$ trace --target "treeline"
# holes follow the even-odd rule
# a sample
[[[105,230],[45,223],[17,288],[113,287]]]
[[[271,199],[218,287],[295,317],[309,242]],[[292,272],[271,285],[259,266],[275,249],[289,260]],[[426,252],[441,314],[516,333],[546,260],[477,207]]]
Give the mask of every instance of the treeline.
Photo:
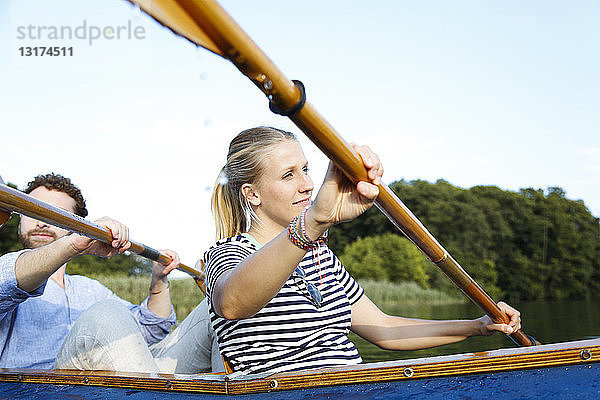
[[[407,182],[403,180],[389,185],[407,206],[477,282],[496,299],[502,298],[510,300],[573,299],[600,297],[600,230],[599,219],[594,217],[582,202],[567,199],[563,190],[553,186],[546,191],[527,188],[517,192],[505,191],[493,186],[477,186],[470,189],[460,189],[441,179],[434,184],[419,180]],[[446,277],[415,251],[416,247],[403,238],[389,221],[377,209],[373,208],[354,221],[336,226],[330,231],[330,245],[356,277],[369,277],[397,282],[411,280],[422,286],[448,291],[454,290]]]
[[[545,191],[528,188],[515,192],[505,191],[493,186],[477,186],[470,189],[458,188],[442,180],[433,183],[418,180],[393,182],[390,187],[427,228],[477,282],[496,299],[519,300],[600,298],[600,223],[581,202],[567,199],[563,190],[554,186]],[[449,280],[408,241],[394,227],[375,207],[356,220],[333,227],[330,231],[330,246],[356,278],[395,282],[414,282],[423,288],[439,289],[448,293],[456,292]],[[97,276],[132,275],[151,273],[151,262],[134,255],[121,255],[107,260],[89,256],[76,258],[68,264],[67,273]],[[18,217],[14,215],[0,231],[0,254],[21,249],[17,234]]]

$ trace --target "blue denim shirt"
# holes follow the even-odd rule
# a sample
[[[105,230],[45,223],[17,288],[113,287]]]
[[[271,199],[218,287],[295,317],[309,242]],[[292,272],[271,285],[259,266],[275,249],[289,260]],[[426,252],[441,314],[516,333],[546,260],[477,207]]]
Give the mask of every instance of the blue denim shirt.
[[[110,290],[97,281],[83,276],[64,274],[65,290],[50,279],[41,287],[30,293],[24,291],[17,287],[15,272],[15,263],[18,257],[23,251],[5,254],[0,260],[0,368],[24,368],[51,369],[63,342],[74,323],[82,312],[97,302],[106,299],[117,299],[127,306],[138,322],[143,336],[148,344],[158,342],[169,333],[172,325],[176,322],[174,309],[168,318],[159,317],[147,308],[147,298],[140,306],[132,304],[118,297]]]

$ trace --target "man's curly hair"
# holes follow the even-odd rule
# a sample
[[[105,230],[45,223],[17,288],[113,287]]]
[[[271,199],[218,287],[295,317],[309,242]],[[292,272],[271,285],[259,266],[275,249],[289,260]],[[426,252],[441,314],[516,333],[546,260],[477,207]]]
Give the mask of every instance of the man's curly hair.
[[[28,183],[24,191],[25,193],[29,194],[35,189],[42,186],[49,190],[54,190],[62,192],[74,199],[76,203],[74,213],[84,219],[88,214],[85,201],[79,188],[72,183],[70,179],[59,174],[49,173],[49,174],[36,176],[32,181]]]

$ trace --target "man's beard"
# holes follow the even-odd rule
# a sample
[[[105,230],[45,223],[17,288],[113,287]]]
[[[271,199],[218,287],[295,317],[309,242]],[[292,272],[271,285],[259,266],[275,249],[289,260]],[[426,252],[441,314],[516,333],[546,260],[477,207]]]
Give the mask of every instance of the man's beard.
[[[38,248],[53,242],[57,239],[56,233],[46,230],[35,229],[28,232],[24,234],[19,231],[19,238],[24,248],[29,249],[33,249]],[[51,241],[49,237],[47,241],[39,241],[34,239],[32,235],[41,234],[49,235],[51,238]]]

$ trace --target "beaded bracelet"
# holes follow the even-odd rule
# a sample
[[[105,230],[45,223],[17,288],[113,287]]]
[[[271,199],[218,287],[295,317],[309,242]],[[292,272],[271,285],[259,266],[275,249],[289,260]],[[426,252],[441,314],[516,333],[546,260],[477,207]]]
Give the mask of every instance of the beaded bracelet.
[[[293,244],[302,249],[306,251],[311,250],[312,246],[308,243],[299,235],[295,226],[297,221],[297,217],[293,219],[288,227],[288,237]]]
[[[309,241],[310,242],[311,241],[306,231],[305,222],[305,218],[308,208],[309,207],[307,207],[303,209],[299,216],[300,227],[300,231],[303,237]]]
[[[325,231],[322,236],[321,236],[314,241],[311,240],[306,231],[305,224],[305,217],[307,213],[309,207],[306,207],[301,213],[299,216],[300,225],[301,229],[301,233],[308,242],[315,243],[319,243],[322,245],[327,243],[328,234],[328,230]]]
[[[321,236],[314,241],[311,240],[306,233],[305,224],[305,220],[306,208],[301,214],[293,219],[290,223],[288,227],[288,237],[293,244],[302,249],[307,251],[318,247],[327,243],[327,235]],[[298,230],[298,221],[300,224],[300,233]]]

